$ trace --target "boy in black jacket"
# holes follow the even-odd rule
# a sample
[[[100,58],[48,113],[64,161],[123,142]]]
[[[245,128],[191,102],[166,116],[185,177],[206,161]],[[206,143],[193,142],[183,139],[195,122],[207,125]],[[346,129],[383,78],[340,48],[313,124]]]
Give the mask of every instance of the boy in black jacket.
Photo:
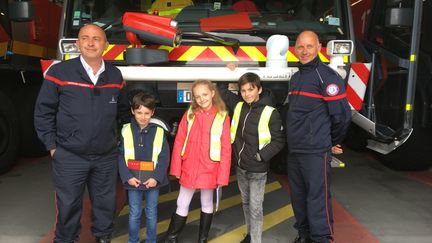
[[[233,156],[232,162],[237,165],[237,179],[242,199],[243,207],[248,233],[242,242],[247,242],[260,243],[261,241],[263,218],[263,211],[262,207],[266,182],[270,159],[280,151],[284,145],[284,139],[282,123],[278,112],[275,108],[271,106],[273,104],[270,91],[263,91],[259,76],[253,73],[246,73],[240,77],[238,84],[242,99],[237,95],[228,90],[229,89],[221,84],[219,88],[221,95],[229,108],[234,111],[231,124],[231,137]]]

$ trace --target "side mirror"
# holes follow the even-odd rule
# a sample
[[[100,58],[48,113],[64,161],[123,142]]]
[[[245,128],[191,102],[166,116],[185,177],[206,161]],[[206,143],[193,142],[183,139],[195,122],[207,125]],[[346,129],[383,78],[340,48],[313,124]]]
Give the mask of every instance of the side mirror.
[[[11,21],[20,22],[29,22],[33,20],[34,18],[34,9],[33,5],[31,1],[14,1],[9,4],[9,18]]]

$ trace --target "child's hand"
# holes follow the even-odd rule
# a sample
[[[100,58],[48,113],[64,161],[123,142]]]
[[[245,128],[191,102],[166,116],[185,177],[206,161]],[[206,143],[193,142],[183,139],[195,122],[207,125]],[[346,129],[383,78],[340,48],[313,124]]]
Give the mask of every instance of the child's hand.
[[[227,64],[227,68],[231,70],[232,71],[234,71],[237,67],[237,65],[236,64],[231,62],[232,63]]]
[[[139,186],[141,182],[141,181],[134,177],[132,177],[132,178],[128,180],[128,183],[130,186],[137,187],[135,188],[139,187]]]
[[[155,179],[151,178],[148,179],[148,180],[143,183],[143,184],[146,188],[155,187],[157,185],[157,181]]]

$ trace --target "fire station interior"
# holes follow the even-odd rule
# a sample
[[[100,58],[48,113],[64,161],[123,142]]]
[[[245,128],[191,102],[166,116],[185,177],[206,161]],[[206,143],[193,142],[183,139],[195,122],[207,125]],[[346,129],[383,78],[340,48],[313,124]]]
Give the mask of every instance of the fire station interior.
[[[167,70],[171,67],[182,68],[216,68],[222,75],[251,70],[262,74],[264,88],[271,89],[284,126],[286,120],[289,79],[278,72],[266,72],[266,41],[274,34],[287,36],[289,46],[283,68],[297,71],[300,64],[295,52],[295,40],[302,29],[313,29],[320,37],[324,47],[317,55],[326,65],[331,63],[332,54],[327,53],[327,44],[332,41],[352,41],[353,54],[343,60],[347,88],[350,76],[367,77],[364,85],[365,93],[359,109],[352,108],[353,120],[342,143],[343,154],[333,155],[330,165],[329,179],[333,218],[333,243],[432,243],[432,141],[432,35],[429,27],[432,22],[432,0],[333,0],[325,1],[303,0],[46,0],[0,0],[0,243],[44,243],[53,242],[56,226],[57,214],[53,176],[53,160],[35,134],[33,117],[36,98],[44,78],[44,70],[40,61],[64,61],[76,54],[72,45],[81,27],[89,23],[95,23],[104,28],[110,45],[104,55],[111,54],[105,61],[112,63],[124,72],[132,67],[136,76],[125,81],[130,90],[129,97],[140,91],[151,92],[157,99],[156,116],[162,118],[170,130],[165,134],[172,150],[180,119],[190,104],[178,97],[192,94],[185,87],[191,87],[192,81],[182,77],[172,80],[150,80],[141,77],[156,70]],[[293,210],[287,163],[288,147],[286,146],[271,160],[264,192],[262,238],[262,243],[294,242],[298,234],[294,227],[297,222]],[[127,37],[122,20],[125,12],[139,13],[170,18],[177,22],[181,39],[177,46],[167,46],[148,42],[142,35],[137,37],[144,48],[163,50],[165,61],[148,64],[131,64],[126,61],[126,49],[133,45]],[[247,233],[235,164],[232,160],[228,185],[222,188],[222,194],[209,232],[208,243],[229,243],[242,242]],[[168,185],[161,188],[158,200],[157,231],[158,242],[164,239],[177,204],[180,187],[179,180],[170,175]],[[127,194],[118,176],[116,187],[116,211],[111,242],[128,243],[129,209]],[[200,191],[196,190],[192,199],[186,223],[178,239],[181,243],[196,242],[200,228]],[[92,218],[91,199],[85,191],[78,243],[97,242],[91,231]],[[370,64],[367,75],[350,73],[353,62]],[[145,197],[140,228],[140,242],[146,242]],[[216,82],[226,83],[235,92],[237,79]],[[233,62],[237,64],[236,70],[229,73],[226,67]],[[211,22],[216,17],[226,17],[223,23]],[[203,22],[209,24],[211,31],[203,32]],[[283,81],[270,79],[282,75]],[[14,4],[20,5],[21,9],[10,8]],[[34,12],[25,9],[32,4]],[[214,207],[217,200],[214,193]]]

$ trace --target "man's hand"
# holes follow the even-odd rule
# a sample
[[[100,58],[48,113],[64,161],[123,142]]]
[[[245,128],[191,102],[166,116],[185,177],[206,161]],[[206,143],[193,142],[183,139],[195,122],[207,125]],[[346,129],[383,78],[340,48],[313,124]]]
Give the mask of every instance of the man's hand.
[[[227,66],[226,67],[232,71],[234,71],[237,67],[237,65],[236,64],[231,62],[232,63],[227,64]]]
[[[128,183],[130,186],[137,187],[135,188],[139,187],[139,186],[141,182],[141,181],[134,177],[132,177],[132,178],[128,180]]]
[[[343,152],[343,150],[340,144],[338,144],[336,145],[331,148],[332,154],[342,154]]]
[[[155,179],[151,178],[148,179],[148,180],[143,183],[146,188],[155,187],[157,185],[157,181]]]
[[[50,152],[51,157],[53,157],[54,153],[55,155],[56,149],[51,149]]]

